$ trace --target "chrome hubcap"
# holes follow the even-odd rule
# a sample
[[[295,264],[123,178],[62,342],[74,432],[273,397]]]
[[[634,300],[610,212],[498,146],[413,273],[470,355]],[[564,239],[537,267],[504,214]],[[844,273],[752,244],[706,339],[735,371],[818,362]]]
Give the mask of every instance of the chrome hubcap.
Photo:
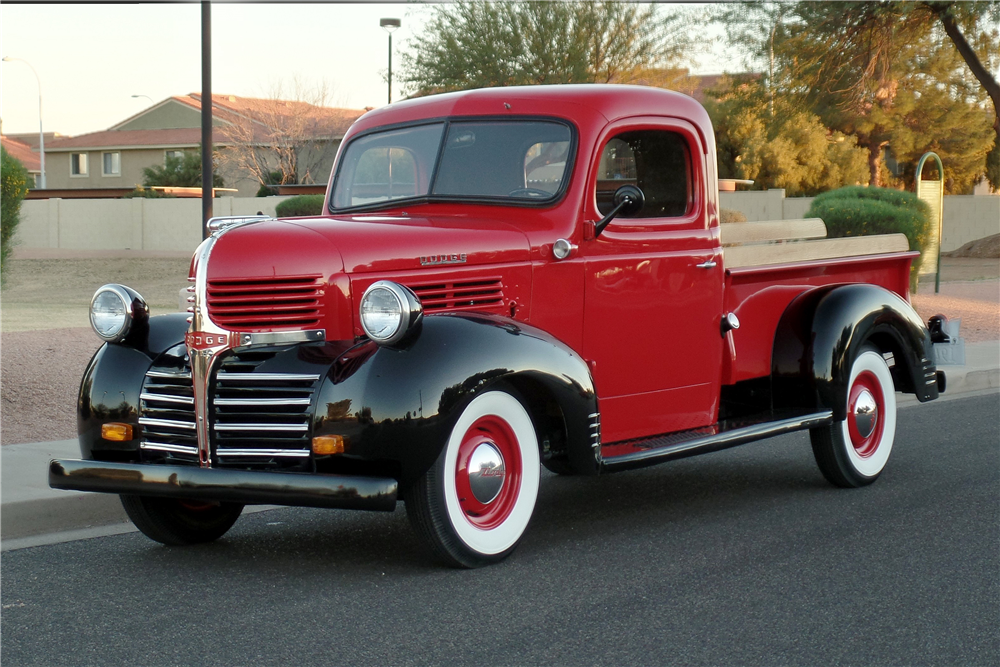
[[[863,390],[859,395],[855,403],[854,412],[854,419],[858,432],[862,438],[866,438],[870,436],[874,430],[877,421],[878,413],[876,401],[871,393],[867,390]]]
[[[482,443],[475,450],[469,460],[468,470],[470,487],[473,494],[480,503],[487,504],[494,500],[499,494],[502,488],[505,475],[504,460],[498,449],[492,443]]]

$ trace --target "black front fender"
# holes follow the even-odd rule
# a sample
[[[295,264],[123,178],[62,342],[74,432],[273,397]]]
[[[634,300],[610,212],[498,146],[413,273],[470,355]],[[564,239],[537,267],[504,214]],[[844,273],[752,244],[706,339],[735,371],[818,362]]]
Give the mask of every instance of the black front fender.
[[[464,407],[480,392],[501,383],[515,390],[536,388],[559,408],[565,430],[565,455],[572,469],[581,474],[597,474],[600,453],[590,434],[590,416],[597,412],[596,396],[587,364],[573,350],[541,330],[506,318],[470,314],[425,316],[418,334],[403,348],[380,347],[368,341],[345,353],[331,369],[321,389],[316,406],[314,435],[335,434],[346,436],[345,460],[380,461],[397,465],[396,474],[404,481],[415,479],[433,464]],[[538,405],[522,394],[534,416]]]
[[[132,424],[134,433],[139,433],[138,422],[139,399],[145,374],[158,355],[183,341],[188,325],[185,314],[176,313],[151,318],[139,335],[130,335],[125,343],[105,343],[97,351],[88,365],[81,382],[78,403],[78,430],[82,456],[86,459],[122,460],[132,458],[138,453],[139,439],[122,442],[107,441],[101,438],[101,425],[106,422],[118,422]]]
[[[893,377],[897,390],[915,394],[920,401],[934,400],[938,395],[937,383],[925,380],[935,378],[935,361],[929,332],[910,304],[896,294],[878,286],[867,284],[851,284],[817,289],[804,293],[790,303],[777,328],[772,355],[772,383],[775,408],[833,409],[835,419],[846,419],[847,386],[852,364],[864,344],[872,344],[884,353],[892,353],[894,361]]]

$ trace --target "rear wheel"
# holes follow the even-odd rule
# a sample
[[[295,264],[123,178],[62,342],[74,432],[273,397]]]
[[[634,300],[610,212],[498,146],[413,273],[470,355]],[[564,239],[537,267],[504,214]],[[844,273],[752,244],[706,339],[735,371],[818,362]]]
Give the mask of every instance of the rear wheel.
[[[139,530],[151,539],[172,546],[188,545],[213,541],[225,534],[242,514],[243,504],[219,503],[128,495],[120,495],[121,501],[128,516]]]
[[[417,533],[438,557],[452,566],[473,568],[500,561],[512,552],[523,535],[532,515],[537,496],[540,474],[540,460],[536,433],[529,415],[518,399],[505,391],[495,390],[477,396],[462,413],[435,464],[406,491],[405,500],[408,515]]]
[[[870,484],[878,478],[887,463],[893,445],[896,422],[896,406],[893,381],[888,367],[882,355],[874,347],[864,346],[852,365],[847,398],[847,418],[829,426],[810,430],[813,452],[820,469],[827,480],[838,486],[849,488]]]

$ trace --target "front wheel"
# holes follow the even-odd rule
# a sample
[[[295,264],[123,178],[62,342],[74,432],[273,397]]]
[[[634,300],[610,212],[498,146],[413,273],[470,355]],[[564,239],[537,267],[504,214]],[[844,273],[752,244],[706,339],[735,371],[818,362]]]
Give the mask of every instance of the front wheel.
[[[120,495],[121,501],[127,514],[137,528],[149,538],[167,545],[178,546],[210,542],[219,538],[232,527],[243,511],[243,505],[234,503],[219,503],[128,495]]]
[[[440,559],[453,566],[473,568],[500,561],[512,552],[526,530],[536,502],[540,475],[540,460],[536,433],[529,415],[518,399],[505,391],[495,390],[484,393],[473,399],[460,416],[445,446],[433,466],[408,489],[405,495],[407,514],[420,537]]]
[[[824,477],[834,485],[847,488],[858,487],[870,484],[878,478],[887,463],[893,444],[896,425],[896,411],[895,390],[890,371],[882,355],[874,348],[867,346],[860,351],[852,366],[847,397],[847,419],[826,427],[811,429],[810,434],[814,455]]]

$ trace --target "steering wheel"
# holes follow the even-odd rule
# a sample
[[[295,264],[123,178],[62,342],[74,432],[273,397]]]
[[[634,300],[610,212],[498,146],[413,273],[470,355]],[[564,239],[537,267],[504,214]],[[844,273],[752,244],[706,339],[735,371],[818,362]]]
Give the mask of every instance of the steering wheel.
[[[529,188],[518,188],[508,193],[508,196],[520,198],[549,198],[554,194],[538,188]]]

